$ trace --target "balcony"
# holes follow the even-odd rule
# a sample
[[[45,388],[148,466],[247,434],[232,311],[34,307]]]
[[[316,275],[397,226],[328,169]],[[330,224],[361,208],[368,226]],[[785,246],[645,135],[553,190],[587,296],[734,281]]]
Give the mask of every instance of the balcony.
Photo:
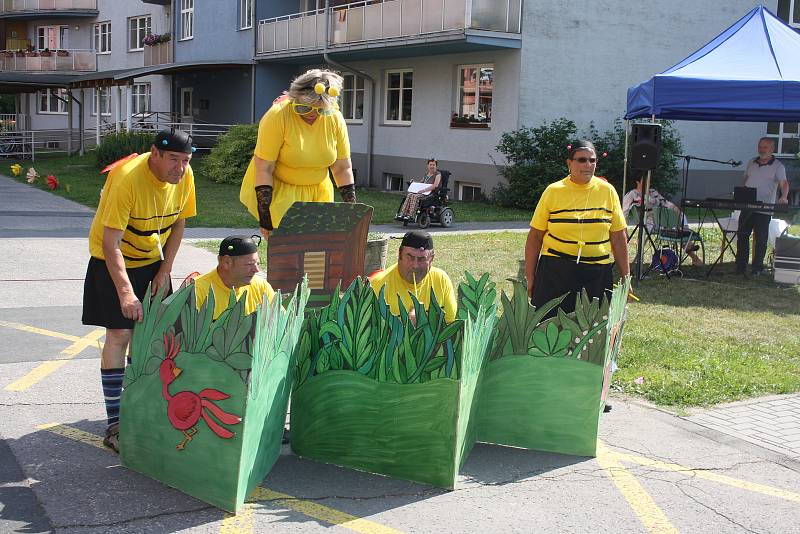
[[[0,70],[4,72],[92,72],[97,70],[96,52],[87,50],[59,50],[50,52],[38,52],[0,51]]]
[[[7,19],[32,19],[45,16],[57,18],[62,17],[79,17],[96,16],[98,12],[97,0],[0,0],[0,18]]]
[[[144,61],[143,65],[145,67],[172,63],[172,42],[164,42],[153,45],[144,45]]]
[[[492,46],[519,47],[522,0],[365,0],[329,9],[330,29],[328,52],[338,52],[348,50],[369,49],[373,55],[380,48],[450,42],[475,43],[477,39]],[[259,21],[256,54],[258,58],[280,57],[316,54],[325,49],[326,10],[313,10]],[[503,43],[510,40],[515,43]]]

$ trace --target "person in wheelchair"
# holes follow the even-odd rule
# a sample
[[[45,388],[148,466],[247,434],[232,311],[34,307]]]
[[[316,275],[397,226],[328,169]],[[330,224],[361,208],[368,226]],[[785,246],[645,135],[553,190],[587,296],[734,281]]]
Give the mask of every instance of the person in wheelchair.
[[[405,227],[409,222],[416,221],[421,228],[426,228],[432,220],[439,223],[444,227],[451,227],[454,218],[452,210],[444,205],[448,202],[448,184],[450,173],[444,170],[438,171],[438,161],[432,157],[427,163],[426,173],[421,182],[412,181],[409,187],[409,191],[400,206],[394,220],[402,221]]]
[[[653,215],[653,207],[665,208],[671,210],[682,217],[682,230],[692,235],[691,231],[688,224],[688,220],[676,205],[665,198],[655,188],[650,188],[646,198],[645,224],[648,230],[652,232],[656,225]],[[634,176],[636,186],[623,197],[622,204],[623,213],[627,216],[634,206],[642,204],[642,192],[644,185],[644,177],[641,172]],[[684,251],[691,260],[693,266],[702,266],[703,262],[697,255],[700,246],[691,239],[686,242]]]

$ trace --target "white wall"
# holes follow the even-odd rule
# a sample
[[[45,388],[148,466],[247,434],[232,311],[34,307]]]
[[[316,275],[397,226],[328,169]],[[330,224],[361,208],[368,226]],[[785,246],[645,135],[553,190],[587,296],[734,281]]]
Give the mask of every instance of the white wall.
[[[715,37],[761,2],[744,0],[645,2],[582,1],[569,3],[553,0],[528,1],[524,5],[520,111],[520,125],[533,126],[562,116],[574,120],[581,129],[593,121],[600,130],[609,129],[614,119],[625,115],[627,89],[674,65]],[[728,123],[680,122],[675,124],[680,131],[686,153],[716,159],[744,159],[754,154],[757,139],[765,133],[765,123]],[[721,169],[719,165],[697,163],[691,167]],[[763,2],[774,12],[777,2]]]

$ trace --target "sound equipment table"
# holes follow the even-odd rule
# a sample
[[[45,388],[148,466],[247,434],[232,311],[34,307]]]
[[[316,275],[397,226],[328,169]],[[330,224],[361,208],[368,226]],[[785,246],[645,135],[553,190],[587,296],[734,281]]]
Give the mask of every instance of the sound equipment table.
[[[791,214],[796,217],[800,211],[800,207],[783,204],[772,204],[757,202],[743,202],[732,199],[712,198],[705,199],[683,199],[681,203],[682,209],[695,208],[702,210],[699,222],[701,227],[710,213],[721,231],[722,239],[719,256],[711,265],[705,276],[708,277],[716,266],[723,260],[725,252],[729,250],[735,255],[734,243],[737,237],[737,230],[724,226],[721,222],[718,211],[729,210],[746,210],[778,214]]]

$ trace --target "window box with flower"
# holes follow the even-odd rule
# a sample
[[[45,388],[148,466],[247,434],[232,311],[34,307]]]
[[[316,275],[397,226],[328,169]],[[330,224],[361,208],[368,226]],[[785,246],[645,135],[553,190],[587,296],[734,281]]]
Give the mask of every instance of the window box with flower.
[[[169,32],[162,34],[148,34],[143,40],[143,44],[146,46],[154,46],[171,41],[171,34]]]

